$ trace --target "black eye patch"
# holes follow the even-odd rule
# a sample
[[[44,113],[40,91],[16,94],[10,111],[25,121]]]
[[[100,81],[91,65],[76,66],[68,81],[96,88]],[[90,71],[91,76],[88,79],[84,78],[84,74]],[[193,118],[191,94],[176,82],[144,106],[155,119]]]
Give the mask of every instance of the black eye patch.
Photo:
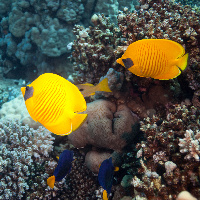
[[[133,66],[134,65],[133,61],[129,58],[125,59],[122,59],[122,60],[124,64],[127,69]]]
[[[33,96],[33,94],[34,90],[32,86],[31,87],[27,86],[26,87],[26,91],[25,92],[24,99],[25,101]]]

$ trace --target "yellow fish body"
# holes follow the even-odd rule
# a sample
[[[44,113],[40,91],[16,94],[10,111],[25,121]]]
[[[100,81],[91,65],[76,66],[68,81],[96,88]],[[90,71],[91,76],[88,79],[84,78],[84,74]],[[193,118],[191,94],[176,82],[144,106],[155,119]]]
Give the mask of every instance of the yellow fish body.
[[[121,58],[117,59],[117,62],[126,68],[131,72],[136,75],[142,77],[150,77],[155,79],[166,80],[172,79],[176,77],[181,74],[181,70],[182,72],[187,67],[188,55],[189,54],[185,54],[185,50],[180,44],[170,40],[164,39],[144,39],[135,42],[129,45],[127,49]]]
[[[46,128],[50,131],[58,135],[65,135],[69,134],[74,131],[86,120],[87,114],[77,114],[80,112],[85,111],[87,107],[86,102],[83,96],[77,87],[73,84],[62,77],[58,75],[51,73],[46,73],[41,75],[29,85],[21,88],[22,93],[24,97],[26,106],[28,111],[30,115],[34,120],[39,122]]]

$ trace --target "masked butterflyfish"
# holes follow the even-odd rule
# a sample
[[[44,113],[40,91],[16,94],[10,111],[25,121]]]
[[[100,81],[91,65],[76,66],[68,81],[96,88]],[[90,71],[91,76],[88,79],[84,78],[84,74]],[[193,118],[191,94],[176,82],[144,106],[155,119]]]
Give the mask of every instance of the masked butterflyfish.
[[[85,111],[87,107],[86,102],[83,96],[77,87],[73,84],[67,80],[60,76],[52,73],[46,73],[41,75],[35,80],[30,84],[25,87],[22,87],[21,90],[24,97],[25,103],[28,111],[33,120],[40,122],[42,125],[50,131],[58,135],[65,135],[69,134],[74,131],[86,120],[87,114],[78,114],[81,112]]]
[[[47,180],[47,182],[48,186],[52,188],[53,189],[55,182],[56,181],[61,181],[66,175],[70,173],[72,165],[72,161],[74,160],[73,157],[73,151],[68,150],[64,150],[61,154],[58,161],[58,164],[54,171],[53,176],[49,177]]]
[[[127,49],[121,58],[117,59],[117,62],[126,68],[131,72],[136,75],[142,77],[150,77],[155,79],[166,80],[172,79],[177,77],[187,67],[188,55],[189,54],[185,54],[185,50],[182,45],[176,42],[170,40],[164,39],[145,39],[134,42],[129,45]]]
[[[103,188],[104,189],[103,194],[103,200],[108,200],[108,194],[110,194],[113,182],[114,176],[114,171],[118,171],[119,169],[118,167],[114,167],[112,161],[112,157],[110,157],[110,158],[103,161],[100,166],[98,175],[98,179],[99,183]]]

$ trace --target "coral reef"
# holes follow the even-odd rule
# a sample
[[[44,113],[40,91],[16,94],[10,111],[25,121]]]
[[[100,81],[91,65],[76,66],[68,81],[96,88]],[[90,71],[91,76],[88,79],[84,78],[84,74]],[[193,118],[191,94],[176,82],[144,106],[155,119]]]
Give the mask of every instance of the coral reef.
[[[95,84],[107,76],[109,86],[113,92],[108,94],[100,93],[88,98],[88,107],[87,111],[88,117],[85,123],[77,130],[67,137],[73,148],[67,143],[61,148],[69,148],[75,152],[75,160],[70,174],[60,182],[56,182],[53,191],[46,184],[46,179],[52,174],[57,162],[56,156],[60,153],[58,144],[66,140],[56,137],[55,151],[53,151],[53,138],[47,130],[34,124],[27,112],[21,96],[13,100],[18,94],[20,82],[14,87],[1,86],[0,101],[0,116],[4,121],[0,122],[1,143],[0,148],[0,199],[101,199],[103,191],[92,172],[98,173],[99,164],[111,155],[120,168],[121,172],[116,174],[111,196],[113,200],[137,198],[146,199],[176,199],[181,191],[187,191],[197,198],[200,198],[199,172],[200,140],[199,124],[200,112],[196,107],[200,107],[200,79],[199,75],[200,51],[200,14],[188,5],[183,6],[175,1],[165,0],[140,0],[140,5],[134,0],[123,1],[119,0],[110,0],[106,2],[80,0],[74,1],[54,0],[48,1],[26,0],[9,0],[0,2],[0,74],[12,78],[25,78],[30,81],[38,75],[47,72],[54,72],[66,77],[71,74],[70,78],[75,83],[83,83],[87,82]],[[123,53],[129,44],[142,38],[164,38],[173,40],[183,45],[190,54],[190,60],[188,68],[177,79],[168,81],[159,81],[146,78],[137,77],[115,62]],[[186,97],[193,101],[187,105],[179,104]],[[110,22],[115,20],[118,12],[118,28]],[[8,118],[20,120],[20,122],[5,122]],[[77,39],[72,43],[74,37],[71,30],[74,24],[83,23],[75,26],[72,30]],[[94,25],[87,28],[83,26],[92,23]],[[138,123],[141,119],[141,132]],[[73,65],[69,61],[73,61]]]
[[[200,126],[199,121],[200,115],[199,110],[192,106],[171,105],[168,109],[168,114],[166,118],[160,122],[160,116],[155,116],[151,119],[147,118],[141,122],[141,130],[145,133],[146,141],[143,141],[136,144],[136,148],[138,149],[137,157],[140,161],[141,166],[138,169],[138,174],[134,176],[132,183],[136,191],[140,193],[142,192],[146,195],[147,199],[153,199],[156,197],[162,197],[162,199],[176,199],[177,195],[182,191],[187,190],[196,197],[199,198],[200,191],[199,179],[200,181],[199,172],[199,157],[200,153],[199,150],[200,146],[199,135],[199,130]]]
[[[119,32],[115,27],[109,20],[106,16],[98,14],[95,18],[93,16],[93,23],[96,25],[85,29],[84,27],[76,24],[72,32],[76,35],[76,39],[73,44],[73,50],[72,55],[74,60],[74,64],[73,62],[75,73],[73,74],[75,81],[82,82],[97,83],[100,77],[105,75],[109,68],[113,67],[113,63],[115,62],[116,58],[114,50],[119,44],[119,40],[120,40],[117,36]]]
[[[94,13],[100,13],[104,12],[106,16],[109,16],[116,22],[118,10],[127,6],[133,9],[133,0],[128,1],[126,6],[123,1],[112,0],[102,3],[102,1],[96,1],[92,0],[90,1],[78,0],[74,1],[56,0],[49,1],[23,0],[18,1],[16,0],[9,0],[0,2],[0,23],[1,27],[0,34],[0,48],[1,46],[0,55],[0,62],[3,72],[7,77],[16,76],[16,72],[24,72],[17,75],[21,78],[30,78],[30,74],[33,73],[36,75],[43,73],[47,71],[60,73],[54,65],[54,61],[57,64],[63,64],[63,59],[59,57],[63,55],[65,56],[65,66],[61,73],[67,77],[72,71],[72,62],[68,66],[71,49],[68,44],[73,41],[74,37],[72,31],[73,25],[82,22],[86,25],[91,24],[90,19]],[[106,43],[109,43],[109,39],[113,40],[113,28],[109,31],[109,27],[107,27],[106,20],[103,20],[104,26],[103,32],[106,31],[103,37]],[[101,60],[106,60],[113,64],[115,58],[111,61],[109,57],[112,48],[109,48],[107,53],[101,55]],[[8,73],[8,70],[4,70],[5,68],[9,69],[10,73]]]
[[[7,199],[11,200],[18,199],[42,199],[46,200],[55,198],[63,200],[78,199],[97,199],[95,191],[98,190],[99,185],[97,183],[96,177],[93,176],[91,171],[84,165],[84,156],[79,153],[76,149],[72,149],[75,153],[75,160],[72,165],[72,169],[69,175],[60,182],[56,182],[53,190],[48,187],[46,181],[49,176],[51,176],[57,164],[56,159],[52,157],[53,153],[59,155],[59,153],[53,152],[53,143],[54,139],[49,131],[42,127],[35,130],[26,125],[24,126],[17,121],[0,121],[0,134],[1,138],[0,153],[0,174],[1,178],[0,185],[0,199]]]
[[[53,167],[47,163],[48,159],[50,163],[49,154],[53,149],[53,142],[54,138],[51,136],[50,132],[45,129],[41,127],[35,131],[27,126],[29,125],[23,126],[19,122],[5,121],[0,121],[0,144],[0,170],[1,174],[0,193],[0,198],[12,200],[17,199],[21,199],[29,193],[34,193],[34,197],[41,196],[42,187],[43,188],[47,186],[45,180],[48,175],[45,171],[45,169]],[[48,193],[46,197],[49,195]]]
[[[104,13],[105,16],[109,16],[109,17],[112,21],[112,22],[116,23],[117,21],[118,8],[119,6],[118,0],[110,0],[108,1],[103,2],[101,1],[97,1],[95,9],[95,13],[102,14],[100,13]]]
[[[44,1],[41,3],[37,1],[18,1],[12,0],[5,10],[4,15],[1,19],[0,45],[1,47],[1,64],[4,68],[8,68],[10,71],[15,70],[24,71],[24,75],[20,74],[23,78],[27,78],[27,73],[41,74],[45,71],[57,71],[54,65],[54,61],[59,64],[63,62],[61,55],[65,54],[65,57],[68,57],[71,50],[67,46],[74,38],[71,30],[73,24],[80,21],[84,10],[83,5],[81,1],[49,1],[51,2]],[[3,73],[10,77],[8,71],[4,70]],[[8,3],[1,3],[3,8]],[[66,69],[62,71],[69,75]],[[9,9],[10,13],[6,13],[6,9]],[[16,73],[10,72],[13,76]]]

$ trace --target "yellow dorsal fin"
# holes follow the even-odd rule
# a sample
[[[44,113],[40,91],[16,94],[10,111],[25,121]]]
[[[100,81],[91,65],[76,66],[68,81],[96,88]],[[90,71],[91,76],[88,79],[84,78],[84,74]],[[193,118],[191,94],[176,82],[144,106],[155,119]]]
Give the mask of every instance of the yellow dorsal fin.
[[[55,180],[55,176],[54,175],[52,176],[47,179],[47,183],[49,187],[53,189],[54,187]]]

